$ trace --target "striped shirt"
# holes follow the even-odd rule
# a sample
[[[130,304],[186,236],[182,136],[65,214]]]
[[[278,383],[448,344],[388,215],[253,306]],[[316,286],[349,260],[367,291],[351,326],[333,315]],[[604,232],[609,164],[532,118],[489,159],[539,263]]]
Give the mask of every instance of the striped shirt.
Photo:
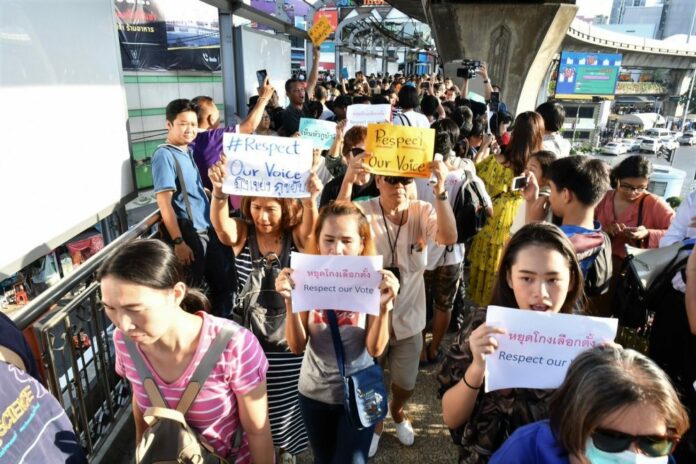
[[[259,343],[252,333],[245,329],[238,327],[238,332],[229,343],[185,417],[188,424],[202,436],[221,456],[228,456],[232,450],[232,442],[239,423],[236,397],[248,393],[265,380],[268,362]],[[202,312],[197,312],[203,319],[199,343],[191,362],[181,376],[172,383],[167,383],[155,372],[144,353],[140,351],[161,393],[170,407],[176,406],[195,369],[223,325],[236,324],[231,321],[215,317]],[[116,354],[116,371],[118,375],[125,378],[131,383],[134,397],[141,411],[145,411],[151,404],[126,347],[123,333],[117,329],[114,333],[114,342]],[[236,462],[241,463],[251,463],[251,457],[247,439],[245,434]]]

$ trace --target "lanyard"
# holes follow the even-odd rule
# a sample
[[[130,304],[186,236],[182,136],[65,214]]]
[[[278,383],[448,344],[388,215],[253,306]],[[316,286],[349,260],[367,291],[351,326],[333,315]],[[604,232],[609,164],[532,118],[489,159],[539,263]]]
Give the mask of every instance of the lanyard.
[[[391,266],[396,266],[395,254],[395,250],[398,240],[402,226],[406,209],[402,211],[401,217],[394,242],[392,243],[388,225],[381,202],[378,201],[380,208],[386,232],[389,244],[391,256]]]

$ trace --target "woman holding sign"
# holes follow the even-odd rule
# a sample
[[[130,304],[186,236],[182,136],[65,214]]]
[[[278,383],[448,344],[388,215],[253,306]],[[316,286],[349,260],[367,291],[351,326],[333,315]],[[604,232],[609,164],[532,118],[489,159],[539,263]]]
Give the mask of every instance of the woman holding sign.
[[[276,281],[276,289],[284,298],[287,312],[286,337],[293,353],[305,353],[299,380],[300,406],[314,455],[315,463],[337,463],[357,464],[367,462],[374,426],[358,430],[350,423],[343,405],[344,400],[343,379],[340,375],[327,313],[332,310],[313,310],[308,312],[292,313],[291,291],[294,286],[292,278],[293,269],[285,268]],[[388,316],[399,288],[398,281],[391,271],[381,270],[382,280],[380,284],[380,308],[377,316],[347,311],[335,311],[338,326],[346,357],[345,362],[347,374],[367,368],[375,362],[373,358],[381,355],[389,341]],[[376,251],[368,221],[362,211],[351,202],[332,202],[321,210],[308,252],[323,255],[345,255],[362,256],[375,255]]]
[[[537,422],[519,428],[492,457],[491,464],[567,464],[638,463],[664,464],[676,462],[670,457],[689,425],[687,414],[667,376],[652,360],[632,350],[616,345],[602,345],[584,352],[572,361],[563,384],[554,392],[550,405],[550,419]],[[688,442],[678,448],[689,446]],[[685,463],[693,460],[678,460]]]
[[[551,390],[522,389],[500,390],[485,393],[481,391],[484,382],[485,358],[497,350],[498,343],[494,336],[505,333],[502,329],[485,325],[486,309],[474,310],[469,324],[460,331],[443,364],[438,376],[442,398],[443,416],[446,425],[452,430],[453,438],[460,448],[459,462],[468,464],[485,463],[515,428],[547,417]],[[510,240],[503,254],[497,276],[491,304],[525,310],[571,313],[576,304],[583,303],[583,277],[573,246],[560,229],[550,224],[536,223],[522,227]]]
[[[274,285],[275,275],[280,268],[288,265],[290,252],[305,249],[318,214],[316,204],[323,184],[313,171],[306,186],[311,196],[300,201],[289,198],[244,197],[241,206],[244,219],[229,217],[227,195],[221,191],[226,173],[226,157],[224,156],[208,171],[213,187],[211,205],[211,217],[213,226],[221,242],[233,249],[237,274],[237,302],[232,318],[250,328],[260,341],[269,363],[267,380],[269,404],[269,413],[274,444],[280,449],[279,462],[283,464],[296,462],[294,456],[306,449],[307,439],[297,399],[297,386],[302,358],[291,353],[284,336],[285,311],[283,300],[275,291]],[[259,308],[266,323],[256,323],[260,319],[249,316]]]

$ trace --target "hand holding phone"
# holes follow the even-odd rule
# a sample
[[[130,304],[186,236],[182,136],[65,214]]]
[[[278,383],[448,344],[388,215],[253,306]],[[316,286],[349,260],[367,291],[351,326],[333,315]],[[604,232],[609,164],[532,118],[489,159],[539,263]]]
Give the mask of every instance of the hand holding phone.
[[[259,69],[256,73],[258,83],[258,87],[261,88],[264,86],[266,77],[267,77],[267,71],[264,69],[260,70]]]
[[[513,178],[511,188],[512,191],[518,191],[522,190],[527,187],[528,179],[525,175],[524,175]]]

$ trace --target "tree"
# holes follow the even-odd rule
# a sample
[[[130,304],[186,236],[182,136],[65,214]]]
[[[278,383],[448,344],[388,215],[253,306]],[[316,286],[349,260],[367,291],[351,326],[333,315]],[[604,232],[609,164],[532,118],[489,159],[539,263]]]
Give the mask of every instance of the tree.
[[[696,89],[692,94],[690,102],[689,102],[687,114],[694,113],[696,113]],[[683,105],[687,104],[688,95],[688,91],[683,94],[680,97],[679,103]]]

